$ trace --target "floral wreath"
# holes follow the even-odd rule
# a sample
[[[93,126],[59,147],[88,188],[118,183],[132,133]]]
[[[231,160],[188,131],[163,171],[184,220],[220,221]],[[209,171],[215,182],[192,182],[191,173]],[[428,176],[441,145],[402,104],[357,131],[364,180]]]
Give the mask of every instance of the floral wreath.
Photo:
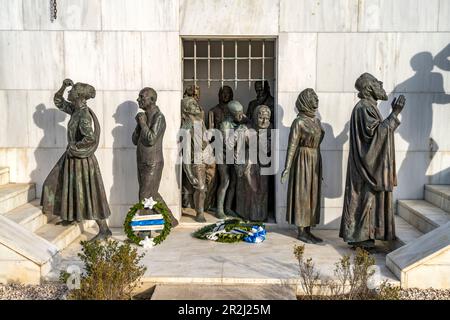
[[[233,219],[221,220],[214,224],[207,225],[199,229],[192,234],[195,238],[225,243],[236,243],[242,241],[250,243],[259,243],[264,241],[266,238],[265,224],[261,222],[255,222],[245,221],[235,218]]]
[[[140,202],[131,207],[126,216],[124,223],[124,231],[129,241],[145,248],[151,247],[159,244],[164,241],[171,231],[172,223],[170,215],[170,210],[164,202],[160,202],[154,201],[152,197],[148,199],[146,198]],[[132,227],[133,219],[139,211],[144,209],[147,209],[155,211],[157,215],[158,214],[162,215],[164,221],[163,228],[159,235],[151,239],[147,236],[143,239],[136,234]]]

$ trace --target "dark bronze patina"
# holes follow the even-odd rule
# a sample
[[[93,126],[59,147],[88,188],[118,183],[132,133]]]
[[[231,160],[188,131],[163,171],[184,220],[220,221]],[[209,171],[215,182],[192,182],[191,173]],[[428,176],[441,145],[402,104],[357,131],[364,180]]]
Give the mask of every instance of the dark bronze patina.
[[[74,84],[72,80],[65,79],[61,87],[54,95],[54,103],[58,109],[70,115],[67,132],[68,144],[66,151],[58,161],[44,182],[41,200],[42,209],[45,214],[52,214],[60,217],[63,225],[69,224],[76,221],[80,222],[84,220],[96,220],[99,227],[99,232],[92,240],[99,240],[111,236],[106,220],[110,215],[110,211],[99,166],[94,153],[98,146],[100,134],[100,125],[94,112],[87,106],[86,101],[96,96],[95,88],[89,84],[79,83]],[[68,101],[64,99],[63,94],[67,87],[72,87],[68,94]]]
[[[260,81],[256,81],[254,85],[257,97],[249,103],[246,114],[248,119],[251,121],[255,113],[256,108],[261,105],[265,105],[270,108],[271,114],[270,122],[273,128],[274,122],[274,99],[270,92],[270,88],[269,84],[267,80],[263,81],[265,82]]]
[[[137,114],[135,118],[137,123],[136,127],[132,135],[133,144],[137,146],[136,156],[137,156],[138,179],[139,185],[139,200],[152,197],[155,201],[164,202],[164,200],[160,194],[159,190],[164,164],[163,149],[162,144],[166,126],[165,118],[156,103],[157,99],[157,94],[155,90],[146,86],[140,92],[137,101],[140,108],[145,111]],[[172,225],[177,225],[178,223],[171,213]]]
[[[245,165],[236,165],[237,176],[236,197],[236,211],[243,219],[253,221],[266,221],[268,216],[269,175],[261,175],[261,167],[263,167],[258,158],[256,163],[252,163],[249,159],[250,158],[249,149],[249,135],[254,135],[256,136],[257,148],[262,148],[262,143],[266,143],[266,150],[270,150],[270,130],[267,129],[270,127],[271,112],[269,106],[261,105],[254,110],[253,120],[246,136],[246,161]]]
[[[392,102],[392,112],[384,121],[377,107],[377,101],[388,99],[382,83],[370,74],[364,73],[356,81],[355,86],[358,91],[358,96],[361,100],[357,103],[353,110],[350,122],[350,143],[343,211],[340,230],[340,235],[345,241],[354,246],[370,248],[374,246],[374,240],[392,240],[396,238],[395,231],[392,192],[397,183],[395,163],[394,132],[400,123],[398,116],[405,104],[405,98],[402,94]]]
[[[217,165],[220,178],[220,183],[217,192],[217,218],[224,218],[228,215],[232,216],[236,216],[236,213],[232,209],[234,204],[236,187],[236,172],[234,163],[235,149],[235,139],[230,139],[230,137],[236,137],[235,132],[244,132],[247,128],[246,123],[247,119],[244,113],[242,105],[237,101],[233,100],[227,103],[226,117],[219,127],[223,137],[224,143],[223,163]],[[228,149],[233,156],[233,163],[227,163],[226,154]]]
[[[295,224],[298,228],[298,239],[307,243],[317,243],[323,241],[311,233],[310,228],[316,226],[320,221],[320,206],[322,171],[322,164],[320,148],[324,133],[320,120],[316,116],[316,111],[318,107],[318,98],[313,89],[308,88],[302,91],[299,95],[296,102],[296,107],[299,112],[297,118],[293,122],[290,130],[288,148],[286,158],[285,169],[282,174],[282,183],[286,180],[289,174],[289,179],[287,199],[287,222]]]
[[[227,115],[227,105],[233,98],[233,92],[231,87],[227,86],[224,86],[220,88],[218,95],[219,99],[219,103],[213,108],[209,111],[208,116],[208,129],[220,129],[221,124],[225,119]]]

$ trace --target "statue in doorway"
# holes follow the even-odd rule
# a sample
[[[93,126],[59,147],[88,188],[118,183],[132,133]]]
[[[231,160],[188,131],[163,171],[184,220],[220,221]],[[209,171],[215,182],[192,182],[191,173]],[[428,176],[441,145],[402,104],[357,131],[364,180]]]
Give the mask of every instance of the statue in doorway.
[[[270,150],[271,143],[270,136],[270,122],[271,112],[269,106],[261,105],[254,110],[253,120],[251,126],[247,132],[245,139],[245,165],[238,164],[235,166],[237,173],[236,200],[236,211],[243,219],[253,221],[266,221],[268,217],[269,175],[261,175],[261,168],[267,166],[260,163],[259,156],[254,164],[252,161],[249,147],[250,135],[256,136],[252,140],[256,142],[258,150],[253,151],[258,155],[262,151],[258,149],[263,147],[267,150]]]
[[[190,132],[190,139],[189,143],[191,156],[187,159],[183,159],[183,189],[186,189],[189,195],[192,195],[194,207],[196,214],[195,220],[198,222],[206,222],[204,215],[204,208],[206,193],[206,167],[203,156],[204,156],[203,152],[209,144],[205,134],[206,128],[204,124],[202,108],[199,105],[197,100],[192,97],[185,97],[182,102],[183,107],[182,114],[182,121],[181,128]],[[196,149],[197,145],[202,150],[197,150]],[[199,151],[202,153],[200,155],[195,153]]]
[[[298,239],[306,243],[318,243],[323,241],[311,233],[311,228],[320,223],[320,209],[322,170],[322,164],[320,148],[324,133],[320,120],[316,116],[316,112],[318,108],[318,98],[313,89],[309,88],[302,91],[299,95],[296,101],[297,117],[293,122],[290,130],[288,148],[286,158],[285,168],[282,174],[281,181],[283,184],[289,175],[288,191],[287,194],[287,209],[286,213],[288,222],[293,223],[298,227]]]
[[[94,154],[98,147],[100,136],[100,124],[95,114],[86,104],[87,100],[94,98],[96,94],[95,88],[89,84],[81,83],[74,84],[72,80],[65,79],[61,87],[54,95],[54,103],[58,109],[70,115],[67,132],[68,144],[66,150],[44,181],[41,199],[42,213],[55,215],[60,217],[62,226],[85,220],[95,220],[99,227],[99,233],[90,241],[106,239],[112,235],[105,220],[111,215],[98,162]],[[68,87],[72,87],[68,93],[68,101],[64,99],[63,94]]]
[[[246,123],[247,119],[244,113],[242,105],[237,101],[233,100],[227,103],[227,115],[223,122],[221,123],[220,130],[222,134],[224,143],[223,146],[224,148],[222,164],[217,164],[220,178],[220,183],[217,192],[217,217],[223,219],[228,215],[235,216],[236,214],[232,209],[235,198],[236,184],[235,155],[235,143],[236,139],[234,138],[237,133],[244,133],[247,129]],[[233,154],[232,163],[227,163],[227,152]]]
[[[395,163],[394,133],[400,123],[398,116],[405,106],[405,98],[402,94],[392,102],[392,112],[384,121],[377,106],[377,100],[387,100],[388,96],[383,88],[383,83],[368,73],[364,73],[356,80],[355,84],[360,100],[353,109],[350,121],[350,146],[344,200],[344,204],[339,236],[350,245],[368,249],[373,248],[376,240],[390,241],[396,239],[395,231],[393,201],[392,192],[397,183]]]
[[[166,126],[165,118],[156,104],[157,98],[157,93],[153,88],[145,87],[140,92],[137,100],[139,107],[145,112],[139,112],[135,117],[137,124],[132,136],[132,143],[137,146],[136,156],[137,160],[139,191],[139,202],[146,198],[152,198],[157,201],[165,203],[162,197],[159,193],[159,189],[164,165],[164,161],[162,144]],[[173,226],[178,225],[177,221],[170,211]]]
[[[227,86],[224,86],[220,88],[218,95],[219,99],[219,103],[213,108],[209,111],[208,116],[208,129],[219,129],[222,122],[226,118],[227,114],[227,105],[233,98],[233,92],[231,87]]]
[[[270,121],[272,128],[274,125],[274,99],[270,92],[269,82],[267,80],[263,81],[256,81],[254,86],[256,93],[256,99],[252,100],[248,105],[246,114],[248,119],[252,120],[256,108],[261,105],[265,105],[269,108],[271,112],[271,116]]]

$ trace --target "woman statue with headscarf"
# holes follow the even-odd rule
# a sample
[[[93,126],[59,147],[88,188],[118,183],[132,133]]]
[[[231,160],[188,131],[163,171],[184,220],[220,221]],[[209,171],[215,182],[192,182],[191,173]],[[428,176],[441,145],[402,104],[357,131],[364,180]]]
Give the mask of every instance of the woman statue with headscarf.
[[[316,226],[320,221],[320,206],[322,171],[322,165],[320,149],[320,144],[324,135],[324,131],[318,118],[316,118],[316,111],[318,107],[318,97],[313,89],[309,88],[302,91],[299,95],[296,101],[296,107],[299,113],[291,126],[287,153],[286,158],[285,169],[282,174],[281,181],[283,184],[289,174],[289,180],[287,196],[287,209],[286,214],[288,223],[294,223],[298,228],[298,239],[307,243],[317,243],[323,241],[312,234],[310,228]]]

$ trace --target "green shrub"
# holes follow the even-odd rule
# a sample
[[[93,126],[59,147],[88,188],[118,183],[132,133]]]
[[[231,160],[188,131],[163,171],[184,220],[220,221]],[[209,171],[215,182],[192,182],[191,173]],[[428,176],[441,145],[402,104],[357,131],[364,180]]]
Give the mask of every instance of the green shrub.
[[[132,248],[128,242],[120,245],[118,241],[113,240],[109,240],[103,243],[97,241],[91,242],[82,241],[82,253],[78,254],[84,264],[84,268],[85,272],[81,275],[80,282],[80,288],[72,290],[68,297],[69,299],[86,300],[120,300],[131,299],[133,291],[140,285],[140,279],[147,268],[138,264],[144,255],[138,255],[136,248]]]
[[[400,288],[389,284],[385,281],[376,289],[369,288],[367,284],[376,271],[372,268],[375,264],[375,259],[370,253],[363,249],[357,248],[353,258],[349,255],[345,255],[335,263],[334,275],[334,279],[322,279],[320,273],[316,270],[315,265],[311,258],[304,259],[305,248],[304,244],[294,246],[294,254],[297,259],[299,264],[300,282],[305,294],[300,298],[305,299],[327,299],[350,300],[398,300],[400,297]]]

